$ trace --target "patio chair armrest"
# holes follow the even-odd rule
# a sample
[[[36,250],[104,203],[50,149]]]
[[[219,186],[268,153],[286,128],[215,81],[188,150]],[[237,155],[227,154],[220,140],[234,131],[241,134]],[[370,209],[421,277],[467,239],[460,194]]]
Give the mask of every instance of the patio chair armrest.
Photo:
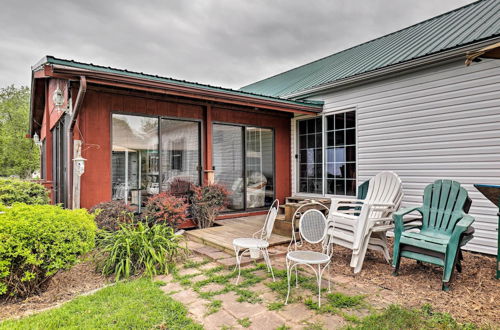
[[[338,198],[331,198],[331,204],[330,208],[329,213],[336,212],[341,212],[344,210],[339,210],[339,208],[348,208],[361,207],[365,202],[365,200],[356,199]]]
[[[419,206],[420,207],[415,207],[405,208],[393,213],[394,226],[395,226],[394,230],[394,234],[397,236],[401,235],[401,234],[405,229],[405,224],[403,220],[403,216],[413,212],[416,211],[420,212],[422,215],[421,207]]]
[[[463,217],[456,225],[452,233],[452,235],[451,240],[459,240],[461,235],[470,227],[475,220],[472,216],[466,214]]]

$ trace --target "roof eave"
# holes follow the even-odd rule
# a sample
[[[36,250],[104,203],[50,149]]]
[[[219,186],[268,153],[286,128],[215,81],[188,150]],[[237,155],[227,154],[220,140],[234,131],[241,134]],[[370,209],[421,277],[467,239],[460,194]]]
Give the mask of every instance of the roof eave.
[[[75,68],[70,66],[50,64],[48,62],[45,66],[45,74],[55,77],[71,79],[78,76],[85,75],[88,79],[89,83],[101,84],[111,86],[130,88],[149,91],[158,93],[175,94],[175,95],[210,100],[261,108],[279,111],[308,114],[315,114],[322,112],[322,103],[310,104],[300,103],[292,100],[266,99],[259,97],[248,95],[240,95],[223,91],[224,90],[216,91],[202,88],[183,86],[172,83],[163,82],[113,73],[109,73],[85,69]]]
[[[500,36],[496,36],[482,41],[462,46],[448,50],[414,59],[360,74],[342,79],[329,83],[304,90],[294,93],[287,94],[282,96],[290,99],[294,99],[307,97],[336,88],[343,87],[353,84],[358,84],[365,81],[379,78],[383,76],[435,63],[441,62],[448,59],[456,57],[463,57],[465,52],[491,44],[493,42],[500,42]]]

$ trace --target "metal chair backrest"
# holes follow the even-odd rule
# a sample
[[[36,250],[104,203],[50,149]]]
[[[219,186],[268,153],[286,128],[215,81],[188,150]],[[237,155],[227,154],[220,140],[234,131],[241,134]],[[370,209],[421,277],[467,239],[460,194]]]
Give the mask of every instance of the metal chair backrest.
[[[302,238],[309,243],[314,244],[322,242],[325,238],[327,226],[327,220],[323,213],[316,209],[311,209],[304,212],[301,217],[299,223],[299,232]]]
[[[279,201],[280,200],[276,199],[271,206],[267,214],[266,219],[264,223],[264,225],[261,231],[261,235],[260,238],[267,241],[271,236],[276,218],[278,213],[279,207]]]

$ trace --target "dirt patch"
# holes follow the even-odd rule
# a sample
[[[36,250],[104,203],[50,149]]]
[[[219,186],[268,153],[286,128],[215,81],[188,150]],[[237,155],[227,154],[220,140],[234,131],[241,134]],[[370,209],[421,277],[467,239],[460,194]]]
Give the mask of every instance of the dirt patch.
[[[73,298],[78,295],[103,287],[108,280],[95,271],[95,264],[89,260],[76,265],[70,270],[58,273],[51,279],[46,291],[39,295],[30,297],[23,300],[0,300],[0,319],[15,318],[24,316],[50,308],[57,306]]]
[[[332,278],[339,275],[352,280],[343,284],[347,288],[360,286],[364,289],[372,289],[374,295],[386,302],[398,304],[409,307],[420,307],[424,304],[429,303],[438,311],[448,313],[461,322],[472,322],[479,325],[489,325],[496,326],[500,325],[500,280],[495,280],[496,257],[464,251],[463,269],[461,274],[456,271],[451,283],[451,290],[447,292],[441,291],[442,268],[427,264],[418,264],[413,260],[402,258],[399,276],[392,276],[392,267],[386,263],[381,253],[368,251],[362,270],[359,274],[354,275],[349,264],[351,256],[351,250],[335,245],[333,254],[331,270]],[[318,249],[315,247],[307,246],[311,249]]]

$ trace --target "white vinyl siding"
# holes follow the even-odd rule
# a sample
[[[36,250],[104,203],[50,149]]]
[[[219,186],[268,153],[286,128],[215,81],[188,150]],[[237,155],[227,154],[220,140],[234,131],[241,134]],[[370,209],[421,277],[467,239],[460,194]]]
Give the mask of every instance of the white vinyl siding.
[[[323,94],[312,98],[325,101],[324,112],[328,114],[345,108],[355,108],[357,112],[358,184],[384,170],[393,170],[401,177],[405,194],[402,207],[421,204],[423,188],[434,180],[444,178],[457,180],[464,185],[473,201],[470,214],[475,217],[475,238],[465,247],[470,250],[496,255],[497,233],[497,208],[473,187],[473,183],[500,184],[500,61],[486,60],[466,67],[462,58],[457,61],[365,84]],[[292,121],[292,133],[295,128]]]

